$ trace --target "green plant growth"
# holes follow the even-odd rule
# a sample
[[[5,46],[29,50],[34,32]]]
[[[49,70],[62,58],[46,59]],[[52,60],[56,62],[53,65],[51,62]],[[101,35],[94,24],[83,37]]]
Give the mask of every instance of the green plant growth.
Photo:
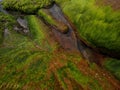
[[[66,79],[70,79],[70,78],[74,80],[76,81],[74,82],[76,82],[80,85],[82,85],[80,86],[84,89],[88,88],[88,86],[90,89],[93,90],[103,90],[101,86],[101,89],[100,86],[98,82],[96,80],[92,79],[91,75],[90,77],[85,75],[81,73],[74,63],[73,63],[69,61],[68,61],[66,66],[62,67],[63,68],[58,69],[57,74],[58,79],[64,89],[68,90],[69,86],[67,86],[67,84],[65,82],[65,77]],[[89,84],[91,86],[93,83],[93,87],[90,87],[89,86]],[[80,89],[80,87],[76,87],[76,89]]]
[[[30,31],[30,36],[26,36],[16,32],[13,28],[13,27],[16,23],[14,18],[13,17],[9,15],[5,15],[0,13],[0,20],[4,21],[0,21],[0,25],[4,25],[0,27],[0,31],[7,27],[9,32],[9,34],[5,37],[0,38],[2,40],[3,40],[0,47],[0,89],[3,90],[19,90],[23,89],[30,90],[51,90],[64,89],[69,90],[69,86],[76,89],[77,90],[81,88],[87,90],[87,89],[92,90],[108,90],[116,88],[107,78],[109,77],[105,76],[103,77],[102,73],[102,69],[98,69],[97,65],[89,65],[88,62],[83,59],[79,53],[69,52],[66,51],[57,47],[56,42],[54,38],[50,38],[53,36],[49,36],[51,29],[41,21],[37,16],[33,15],[29,15],[25,16],[26,21],[27,19],[29,29]],[[4,0],[3,4],[5,8],[10,8],[27,12],[27,9],[29,13],[34,12],[34,10],[36,10],[35,6],[33,7],[33,2],[34,3],[35,3],[37,8],[37,5],[41,3],[38,2],[46,2],[46,0],[32,1],[34,0],[19,0],[19,2],[16,0]],[[43,17],[49,24],[56,25],[57,28],[58,26],[53,22],[57,21],[53,20],[51,16],[46,16],[47,14],[43,12],[39,14],[39,15]],[[28,10],[32,7],[34,8],[35,9]],[[114,82],[116,86],[117,86],[117,82]],[[69,1],[73,3],[73,0]],[[32,6],[28,8],[30,4]],[[74,0],[75,2],[77,4],[76,0]],[[98,77],[96,77],[96,72]],[[99,87],[102,86],[101,88]]]
[[[33,23],[31,25],[30,30],[36,31],[37,33],[35,38],[30,38],[14,31],[15,30],[9,30],[9,34],[10,33],[7,37],[4,37],[4,47],[0,47],[0,83],[0,89],[19,89],[24,88],[27,84],[32,82],[37,83],[44,81],[46,75],[46,71],[48,67],[48,63],[50,60],[52,55],[50,49],[49,51],[45,51],[48,50],[46,46],[46,50],[42,50],[37,47],[35,43],[38,41],[41,41],[42,44],[42,39],[45,39],[43,32],[40,32],[41,28],[43,24],[34,16],[27,16],[28,23],[32,23],[30,21],[31,18],[34,22],[34,29],[32,25]],[[36,86],[32,86],[29,90],[36,88],[34,87]],[[38,27],[35,26],[36,22],[38,26]],[[41,35],[40,36],[39,39],[37,35]],[[42,46],[38,45],[39,47],[43,48]],[[35,35],[33,34],[35,33],[31,32],[32,35]],[[48,44],[44,44],[47,45],[48,47]],[[39,31],[36,30],[40,29],[39,30]],[[44,30],[46,29],[41,29]],[[5,20],[7,20],[6,18]],[[47,37],[46,39],[47,40]],[[35,40],[36,39],[38,40]]]
[[[3,0],[3,2],[2,3],[4,8],[7,9],[17,10],[27,13],[34,13],[39,9],[43,7],[47,7],[47,6],[51,5],[52,1],[53,0],[18,0],[20,1],[16,0]]]
[[[115,59],[111,58],[107,58],[104,64],[105,68],[108,70],[120,80],[120,60]]]
[[[50,16],[50,14],[47,10],[43,9],[41,9],[38,11],[38,15],[41,17],[51,25],[56,27],[56,29],[57,27],[59,31],[63,33],[67,33],[68,31],[68,26],[63,23],[58,21],[54,18],[53,18],[51,14]]]
[[[65,2],[62,0],[63,1],[56,0],[60,5],[63,11],[70,19],[75,25],[76,26],[79,33],[82,38],[86,40],[89,44],[91,44],[96,47],[105,49],[109,51],[111,51],[120,52],[120,26],[119,28],[120,22],[120,12],[118,11],[113,11],[110,7],[106,6],[99,6],[95,5],[95,0],[69,0]]]
[[[36,45],[40,46],[41,49],[47,49],[51,51],[52,50],[56,49],[57,47],[56,48],[56,43],[54,42],[50,43],[52,42],[48,39],[50,39],[49,34],[50,31],[48,27],[44,24],[43,23],[41,20],[34,15],[28,15],[30,16],[26,16],[26,20],[28,21],[29,29],[30,29],[31,37],[34,41]]]
[[[3,42],[4,32],[5,34],[4,30],[7,29],[11,30],[12,29],[12,25],[15,24],[15,20],[13,16],[4,14],[5,13],[0,12],[0,44]]]

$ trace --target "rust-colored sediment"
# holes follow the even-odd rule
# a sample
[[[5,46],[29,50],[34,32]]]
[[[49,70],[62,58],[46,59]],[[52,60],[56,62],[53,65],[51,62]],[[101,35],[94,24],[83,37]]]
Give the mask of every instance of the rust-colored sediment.
[[[120,90],[120,82],[114,78],[111,74],[102,68],[98,67],[99,66],[94,66],[93,69],[91,69],[87,62],[83,60],[77,64],[77,66],[81,72],[88,76],[93,76],[94,79],[95,77],[96,81],[97,79],[100,85],[100,87],[101,85],[103,89],[106,90]],[[107,83],[106,82],[106,81],[110,83],[109,84]]]
[[[120,0],[104,0],[104,3],[108,5],[110,5],[116,10],[120,9]]]
[[[97,0],[97,4],[100,5],[109,5],[115,10],[120,10],[120,0]]]
[[[120,82],[114,78],[111,74],[102,68],[98,66],[95,63],[95,66],[91,66],[87,60],[83,59],[82,59],[79,61],[73,58],[71,59],[73,60],[69,60],[73,63],[74,63],[81,73],[85,76],[91,77],[93,79],[97,80],[100,85],[103,89],[104,90],[120,90]],[[60,70],[62,68],[67,66],[67,62],[69,62],[67,55],[71,54],[68,52],[59,52],[55,54],[59,55],[52,58],[50,63],[49,66],[47,73],[48,73],[47,75],[48,79],[51,77],[49,77],[52,73],[54,74],[56,85],[55,83],[56,88],[58,87],[61,89],[59,90],[64,90],[64,88],[61,82],[64,82],[66,86],[67,89],[70,90],[75,90],[73,89],[80,90],[78,89],[83,90],[91,90],[88,84],[87,88],[86,86],[87,89],[84,88],[86,87],[82,87],[80,83],[79,83],[72,77],[71,76],[68,70],[67,72],[67,69],[65,70],[66,76],[63,75],[63,81],[59,80],[58,73],[57,74],[58,70]],[[93,81],[92,81],[89,83],[93,83]],[[77,54],[76,52],[75,56]],[[79,56],[79,53],[78,54]]]

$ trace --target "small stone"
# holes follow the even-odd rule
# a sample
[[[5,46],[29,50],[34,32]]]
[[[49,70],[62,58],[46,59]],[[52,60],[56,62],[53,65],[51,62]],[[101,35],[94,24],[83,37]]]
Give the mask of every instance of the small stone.
[[[21,31],[21,29],[17,27],[14,27],[14,30],[17,31]]]
[[[23,31],[25,34],[29,33],[29,30],[28,29],[24,29]]]
[[[5,29],[4,32],[4,37],[8,36],[10,33],[8,29]]]
[[[69,27],[65,24],[60,22],[56,22],[56,25],[59,31],[64,34],[68,33],[69,29]]]
[[[28,28],[27,23],[27,21],[19,17],[17,20],[17,21],[22,28],[27,29]]]

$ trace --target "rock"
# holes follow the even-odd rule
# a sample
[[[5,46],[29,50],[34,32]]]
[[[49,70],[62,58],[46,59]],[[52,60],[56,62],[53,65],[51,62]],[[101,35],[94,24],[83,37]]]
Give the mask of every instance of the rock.
[[[22,29],[17,27],[16,25],[14,28],[15,31],[21,31]]]
[[[4,37],[8,36],[10,33],[8,29],[6,28],[4,31]]]
[[[21,19],[20,16],[17,20],[17,21],[20,25],[22,28],[27,29],[28,28],[27,23],[27,21],[23,19]]]
[[[58,23],[56,25],[59,31],[64,34],[68,33],[69,29],[69,27],[65,24],[56,22]]]
[[[29,33],[29,30],[28,29],[24,29],[23,31],[25,34]]]

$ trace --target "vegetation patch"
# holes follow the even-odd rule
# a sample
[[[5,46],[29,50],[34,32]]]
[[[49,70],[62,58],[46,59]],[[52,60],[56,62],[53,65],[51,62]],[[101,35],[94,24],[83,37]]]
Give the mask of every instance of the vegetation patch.
[[[0,38],[2,40],[3,40],[0,47],[0,89],[3,90],[59,90],[57,89],[65,90],[63,89],[68,90],[72,89],[79,90],[79,89],[84,90],[119,90],[120,88],[119,84],[114,77],[113,77],[106,72],[95,64],[92,64],[86,60],[82,58],[81,54],[77,52],[71,52],[67,51],[62,48],[57,46],[59,44],[52,33],[51,35],[52,30],[45,24],[44,24],[42,20],[35,15],[26,15],[25,18],[28,24],[28,25],[30,32],[30,36],[26,36],[13,30],[13,25],[16,25],[15,18],[10,15],[5,15],[1,13],[0,14],[0,26],[1,24],[0,30],[5,30],[3,29],[8,28],[9,34],[5,37]],[[79,22],[81,19],[84,23],[82,28],[87,28],[87,25],[84,26],[85,22],[90,24],[89,15],[92,23],[96,17],[100,20],[102,20],[103,16],[98,17],[100,16],[97,14],[97,10],[93,13],[94,12],[90,13],[89,10],[93,11],[92,10],[93,7],[89,8],[89,4],[94,6],[92,0],[65,0],[67,1],[63,0],[60,1],[56,0],[58,3],[63,5],[62,3],[66,4],[65,8],[63,8],[64,12],[67,14],[77,27],[79,31],[80,32],[84,35],[84,30],[79,29]],[[18,0],[4,0],[3,1],[4,8],[19,10],[23,12],[30,13],[32,13],[41,8],[44,7],[42,4],[44,1],[44,6],[47,1],[48,0],[33,0]],[[57,22],[50,16],[45,12],[38,11],[38,15],[44,18],[48,23],[57,27],[62,24],[56,24]],[[70,11],[69,13],[69,8],[71,11],[71,7],[67,8],[68,6],[72,6],[73,5],[73,13]],[[117,75],[119,75],[118,71],[119,71],[118,67],[113,67],[116,69],[115,73],[117,72]],[[77,12],[82,13],[86,13],[82,15],[77,15]],[[84,4],[86,8],[85,10],[80,7],[84,7]],[[111,19],[106,19],[109,21],[114,19],[109,18]],[[87,3],[87,1],[91,1],[92,3]],[[91,16],[95,14],[95,18]],[[114,66],[110,62],[109,65]],[[4,31],[1,31],[1,36],[3,32]],[[77,20],[77,22],[75,18],[79,18]],[[89,31],[90,34],[93,31]],[[68,5],[68,1],[69,3],[71,5]],[[75,3],[75,7],[73,3]],[[80,9],[80,11],[76,9]],[[117,23],[117,19],[115,19],[116,21]],[[113,33],[114,36],[114,32],[110,32]],[[114,15],[113,18],[115,18]],[[113,69],[110,70],[113,71]],[[85,5],[87,4],[88,6]],[[100,11],[102,10],[101,8]]]
[[[0,12],[0,45],[3,41],[3,39],[5,32],[4,30],[7,29],[11,30],[13,28],[13,24],[15,24],[15,18],[13,16],[4,14],[5,13]]]
[[[55,42],[51,42],[50,38],[51,38],[49,35],[50,30],[49,29],[42,21],[43,20],[40,20],[37,16],[33,15],[28,15],[30,16],[26,16],[26,20],[27,20],[31,35],[31,37],[36,45],[36,46],[40,46],[40,50],[41,49],[45,50],[46,49],[50,51],[56,49],[57,47]]]
[[[63,11],[75,25],[76,26],[80,36],[88,42],[94,46],[100,48],[107,50],[109,53],[109,51],[120,52],[120,26],[119,28],[120,22],[120,12],[118,11],[114,11],[108,6],[101,6],[101,7],[94,4],[96,3],[95,0],[72,0],[62,1],[56,0],[61,7]]]
[[[52,0],[18,0],[20,1],[16,0],[3,0],[2,4],[5,9],[7,9],[17,10],[27,13],[34,13],[38,10],[43,7],[46,7],[52,4]]]
[[[105,68],[111,72],[113,74],[120,80],[120,60],[119,60],[112,58],[107,58],[104,64]]]

